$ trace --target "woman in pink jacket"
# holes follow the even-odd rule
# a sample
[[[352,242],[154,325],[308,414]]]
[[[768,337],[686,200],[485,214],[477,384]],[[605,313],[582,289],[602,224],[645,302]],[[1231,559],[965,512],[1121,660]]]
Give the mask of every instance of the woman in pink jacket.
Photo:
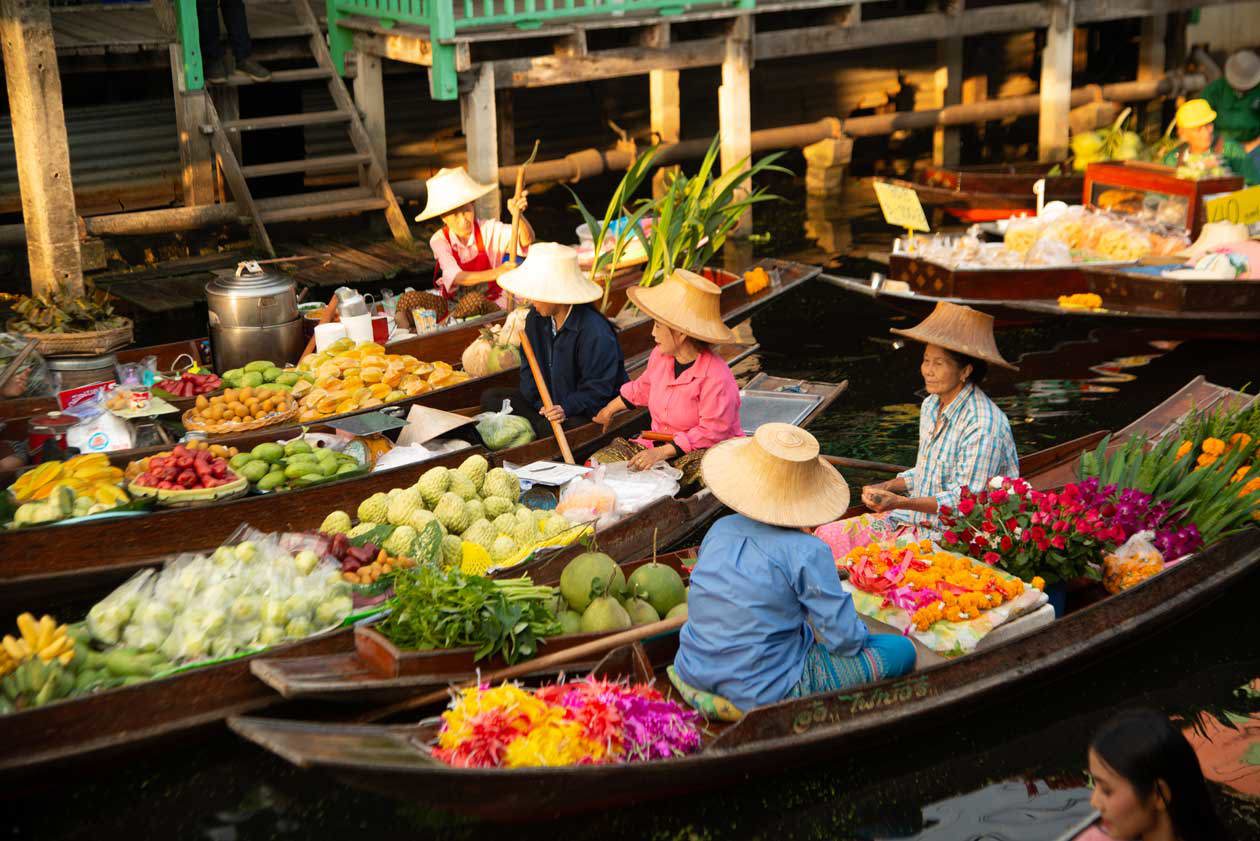
[[[727,364],[710,346],[737,341],[736,335],[723,323],[720,312],[720,288],[710,281],[687,270],[676,270],[657,286],[631,288],[627,294],[638,309],[655,320],[653,334],[656,344],[643,375],[621,386],[620,393],[593,418],[606,427],[616,414],[633,406],[649,408],[652,432],[672,439],[655,445],[644,437],[629,442],[619,438],[592,457],[603,464],[628,459],[633,469],[647,469],[660,460],[671,459],[682,472],[684,485],[698,478],[700,459],[708,448],[729,438],[741,436],[739,389]]]

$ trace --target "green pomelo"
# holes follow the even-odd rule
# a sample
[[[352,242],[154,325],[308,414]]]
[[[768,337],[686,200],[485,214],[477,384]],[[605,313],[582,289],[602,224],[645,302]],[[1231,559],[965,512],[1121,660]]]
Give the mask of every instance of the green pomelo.
[[[666,615],[675,606],[686,601],[685,586],[680,575],[671,567],[654,562],[640,567],[631,574],[628,583],[630,593],[649,602],[659,615]]]
[[[629,629],[633,624],[629,613],[614,599],[610,597],[602,597],[592,600],[581,616],[580,630],[585,633],[601,633],[621,631]]]
[[[633,625],[638,626],[660,621],[660,616],[648,602],[638,598],[630,598],[624,604],[624,608],[631,619]]]
[[[674,606],[668,611],[664,619],[672,619],[678,616],[688,617],[688,605],[684,602]]]
[[[565,635],[581,633],[582,616],[575,611],[565,610],[558,613],[558,619],[562,628],[561,633]]]
[[[577,556],[566,566],[561,575],[560,590],[571,607],[577,611],[585,611],[594,598],[605,595],[616,595],[623,591],[625,586],[624,574],[610,556],[597,552],[588,552]]]

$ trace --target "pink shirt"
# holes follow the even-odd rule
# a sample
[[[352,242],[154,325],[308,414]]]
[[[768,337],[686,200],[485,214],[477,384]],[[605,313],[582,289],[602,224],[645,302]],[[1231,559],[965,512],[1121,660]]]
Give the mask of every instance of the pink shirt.
[[[740,401],[739,390],[728,365],[711,351],[703,351],[689,368],[676,380],[674,374],[675,359],[657,348],[652,351],[645,371],[640,377],[621,386],[620,393],[625,401],[635,406],[648,406],[650,413],[652,431],[674,435],[674,444],[684,453],[710,447],[729,438],[743,436],[739,415]],[[651,442],[639,439],[638,443],[651,447]]]
[[[455,290],[455,277],[461,270],[460,261],[469,262],[477,256],[476,235],[471,233],[465,242],[452,234],[449,242],[440,228],[431,238],[430,243],[440,274],[436,284],[448,295]],[[499,266],[503,261],[511,242],[511,226],[497,219],[476,220],[492,266]],[[504,301],[494,301],[502,306]]]

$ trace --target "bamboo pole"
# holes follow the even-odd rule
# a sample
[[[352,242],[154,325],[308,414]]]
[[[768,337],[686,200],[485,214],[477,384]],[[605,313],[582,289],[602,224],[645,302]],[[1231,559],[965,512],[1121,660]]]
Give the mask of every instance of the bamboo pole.
[[[898,465],[883,462],[849,458],[825,454],[821,457],[834,466],[894,474],[903,472],[909,468]]]
[[[543,409],[549,409],[554,405],[528,336],[524,330],[520,334],[522,348],[542,400]],[[549,420],[553,434],[557,440],[566,463],[575,464],[574,458],[561,423],[553,420]]]

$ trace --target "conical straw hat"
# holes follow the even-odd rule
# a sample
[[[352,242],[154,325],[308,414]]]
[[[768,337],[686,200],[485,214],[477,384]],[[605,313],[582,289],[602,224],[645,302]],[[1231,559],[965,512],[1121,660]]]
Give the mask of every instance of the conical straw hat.
[[[418,222],[442,216],[480,198],[496,189],[496,185],[480,184],[470,177],[463,167],[442,169],[426,182],[427,195],[425,209],[414,220]]]
[[[1205,255],[1212,249],[1220,246],[1243,242],[1249,239],[1249,229],[1247,225],[1240,223],[1222,222],[1204,223],[1195,242],[1177,255],[1196,260]]]
[[[722,503],[751,519],[782,527],[813,527],[836,520],[849,508],[850,494],[847,482],[837,470],[819,456],[819,443],[809,432],[787,423],[767,423],[758,428],[753,436],[729,439],[711,448],[702,459],[702,474],[705,484]]]
[[[474,422],[474,418],[422,405],[413,405],[410,410],[406,419],[408,425],[403,430],[399,438],[400,444],[422,444],[439,437],[453,430]]]
[[[574,248],[556,243],[536,242],[530,246],[528,254],[520,266],[501,275],[498,279],[499,286],[516,296],[533,301],[558,304],[582,304],[598,300],[604,291],[583,274],[578,265],[578,253]]]
[[[993,317],[968,307],[942,301],[937,304],[933,312],[923,321],[909,329],[892,328],[889,332],[926,344],[936,345],[958,353],[1012,370],[1018,371],[1018,367],[1006,361],[996,347],[993,330]]]
[[[1224,73],[1227,83],[1236,90],[1245,92],[1260,84],[1260,56],[1250,50],[1240,50],[1229,57],[1224,68]]]
[[[692,338],[713,344],[724,344],[738,341],[735,333],[724,324],[721,315],[721,290],[715,283],[691,271],[676,269],[660,283],[652,287],[633,287],[627,290],[627,295],[632,303],[646,315]]]

